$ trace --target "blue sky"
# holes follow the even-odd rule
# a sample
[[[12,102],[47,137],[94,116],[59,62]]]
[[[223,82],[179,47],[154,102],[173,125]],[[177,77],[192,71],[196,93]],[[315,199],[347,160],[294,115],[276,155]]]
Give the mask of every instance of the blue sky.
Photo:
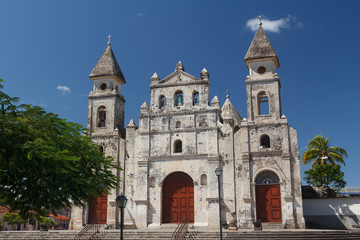
[[[48,111],[57,113],[63,118],[85,125],[87,120],[87,97],[92,88],[92,81],[87,77],[106,47],[108,33],[112,35],[112,47],[127,81],[121,90],[126,99],[126,123],[133,118],[137,124],[141,104],[145,101],[149,102],[150,92],[150,78],[155,71],[162,78],[173,72],[177,62],[181,60],[187,72],[198,77],[204,66],[210,74],[210,98],[217,95],[224,104],[227,89],[230,89],[230,98],[242,117],[246,117],[246,102],[245,81],[248,71],[243,59],[254,35],[254,19],[260,14],[264,15],[263,26],[279,57],[280,65],[278,72],[282,85],[281,92],[283,113],[298,131],[299,147],[301,154],[305,151],[308,140],[319,134],[330,137],[332,145],[344,147],[348,152],[347,165],[343,168],[348,186],[360,186],[360,149],[357,136],[360,132],[359,67],[360,43],[359,18],[360,1],[244,1],[46,1],[33,1],[1,0],[0,43],[0,78],[6,80],[5,90],[9,95],[20,97],[22,102],[42,106]],[[310,167],[302,166],[302,172]]]

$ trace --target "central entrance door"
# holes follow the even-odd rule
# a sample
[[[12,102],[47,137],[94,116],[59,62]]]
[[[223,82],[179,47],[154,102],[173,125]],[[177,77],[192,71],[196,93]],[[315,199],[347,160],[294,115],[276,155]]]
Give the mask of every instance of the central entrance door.
[[[174,172],[168,176],[165,180],[163,184],[163,223],[179,223],[183,219],[188,218],[192,224],[194,221],[194,190],[193,181],[191,177],[185,173],[181,172]]]
[[[265,171],[260,174],[256,179],[256,184],[255,188],[256,196],[256,211],[257,219],[263,222],[282,222],[281,196],[279,180],[278,176],[274,173],[270,171]]]
[[[279,184],[273,185],[274,184],[268,185],[257,185],[256,188],[256,203],[257,215],[257,219],[261,219],[262,222],[282,222],[281,213],[281,203],[280,190],[280,186]]]
[[[89,205],[89,210],[88,223],[91,224],[97,224],[95,223],[106,224],[107,222],[107,194],[103,194],[102,196],[98,197],[93,197],[91,200],[91,205]]]

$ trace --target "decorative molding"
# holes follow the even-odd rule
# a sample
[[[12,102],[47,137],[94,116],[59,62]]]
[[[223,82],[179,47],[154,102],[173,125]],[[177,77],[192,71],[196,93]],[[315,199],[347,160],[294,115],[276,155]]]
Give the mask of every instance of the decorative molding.
[[[203,109],[197,109],[191,108],[184,109],[187,107],[181,106],[183,107],[178,107],[183,111],[164,110],[161,112],[156,113],[152,112],[147,113],[145,114],[141,114],[139,115],[139,119],[146,118],[165,117],[170,117],[180,115],[180,116],[187,115],[192,115],[204,113],[206,114],[209,113],[215,113],[219,112],[220,109],[208,106],[207,107]]]
[[[160,130],[144,131],[140,129],[139,134],[142,135],[160,134],[170,134],[186,132],[206,131],[212,130],[214,131],[218,131],[220,129],[216,126],[214,127],[204,127],[188,128],[184,128],[169,130]]]
[[[207,80],[202,80],[196,79],[196,81],[189,81],[183,82],[169,83],[161,84],[165,79],[165,78],[161,80],[160,83],[152,85],[150,85],[151,90],[153,88],[174,87],[177,86],[199,85],[209,85],[209,81]]]
[[[221,161],[221,157],[219,156],[208,156],[207,158],[208,162],[217,162]]]
[[[250,152],[250,156],[253,157],[259,157],[276,156],[282,156],[282,151],[280,150],[275,150],[277,151],[272,150],[268,150],[266,151],[256,151]]]
[[[148,165],[148,161],[139,161],[137,162],[138,166],[139,167],[147,167]]]
[[[287,202],[292,202],[294,199],[294,197],[292,196],[284,196],[284,200]]]
[[[109,205],[115,207],[113,206],[117,206],[117,204],[115,200],[109,200]]]
[[[160,156],[152,156],[148,158],[150,162],[151,161],[156,161],[173,160],[203,160],[208,158],[207,155],[208,154],[196,154],[184,155],[180,154],[182,155],[174,155],[170,156],[166,155]]]
[[[212,203],[219,202],[219,198],[207,198],[205,199],[208,203]],[[221,198],[220,201],[222,200]]]
[[[148,204],[148,200],[142,200],[138,199],[133,201],[138,205],[147,205]]]
[[[244,197],[243,200],[245,203],[252,203],[252,198],[250,197]]]

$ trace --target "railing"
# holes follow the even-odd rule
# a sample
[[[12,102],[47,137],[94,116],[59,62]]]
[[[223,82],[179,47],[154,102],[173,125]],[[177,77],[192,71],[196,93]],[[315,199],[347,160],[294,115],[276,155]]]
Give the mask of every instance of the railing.
[[[89,224],[85,225],[85,226],[74,238],[74,240],[91,240],[95,235],[99,233],[100,228],[101,224],[97,223],[95,224]]]
[[[188,225],[188,223],[191,221],[187,218],[183,219],[182,218],[181,222],[180,222],[172,235],[171,240],[179,240],[183,239],[186,233],[187,233]]]

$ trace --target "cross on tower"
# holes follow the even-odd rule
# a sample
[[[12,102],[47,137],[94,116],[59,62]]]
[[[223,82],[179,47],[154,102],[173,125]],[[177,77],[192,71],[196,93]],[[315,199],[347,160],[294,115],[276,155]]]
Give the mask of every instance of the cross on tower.
[[[229,98],[229,90],[226,90],[227,93],[226,98]]]
[[[111,45],[111,40],[112,36],[110,34],[106,37],[108,38],[108,43],[106,44]]]
[[[259,26],[263,25],[262,24],[261,20],[263,16],[264,15],[260,15],[258,16],[259,20]]]

